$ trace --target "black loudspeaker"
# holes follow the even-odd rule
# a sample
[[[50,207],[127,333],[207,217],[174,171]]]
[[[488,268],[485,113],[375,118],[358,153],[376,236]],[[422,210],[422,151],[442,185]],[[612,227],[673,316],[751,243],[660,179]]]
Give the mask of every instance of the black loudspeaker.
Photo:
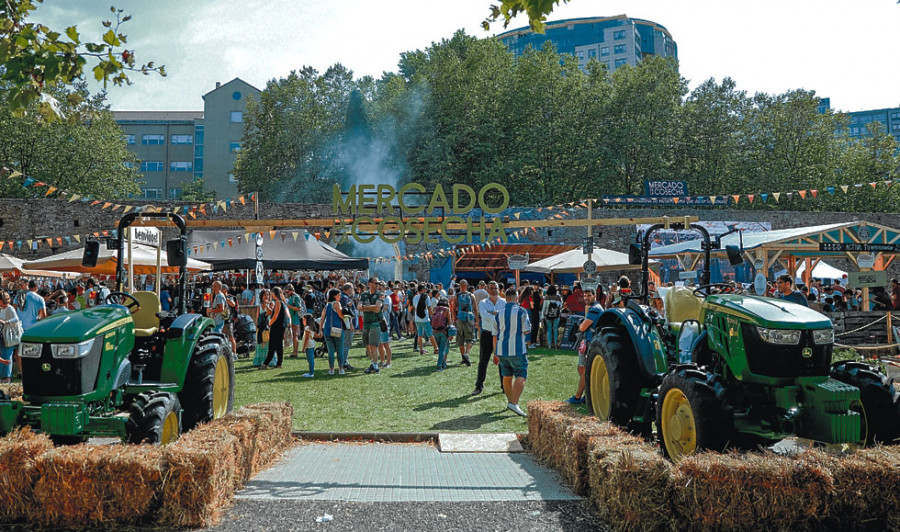
[[[96,240],[90,240],[85,243],[84,253],[82,261],[82,265],[88,268],[92,268],[96,266],[98,261],[100,248],[100,242]]]
[[[174,267],[179,267],[186,266],[187,262],[187,258],[185,250],[185,243],[180,239],[176,239],[174,240],[170,240],[166,242],[166,253],[169,266]]]
[[[642,255],[641,244],[632,242],[629,246],[628,254],[628,258],[629,264],[634,265],[642,265]]]
[[[742,256],[742,252],[738,246],[728,245],[730,246],[726,246],[726,254],[728,258],[729,262],[732,266],[743,264],[744,260]]]

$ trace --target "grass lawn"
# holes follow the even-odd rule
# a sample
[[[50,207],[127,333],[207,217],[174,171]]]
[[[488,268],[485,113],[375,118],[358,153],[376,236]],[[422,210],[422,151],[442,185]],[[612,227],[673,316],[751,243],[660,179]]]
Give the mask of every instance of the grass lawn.
[[[294,407],[294,430],[340,432],[420,432],[429,431],[527,432],[527,420],[506,410],[507,399],[500,389],[498,368],[490,362],[484,393],[471,398],[477,372],[478,346],[473,347],[471,368],[461,364],[458,348],[452,345],[449,357],[449,369],[436,373],[437,356],[428,348],[425,355],[413,353],[410,340],[392,342],[393,354],[392,367],[375,376],[362,373],[369,363],[363,347],[353,344],[349,361],[356,369],[343,376],[328,376],[328,358],[316,358],[315,378],[301,378],[308,368],[306,358],[287,358],[281,369],[258,370],[251,367],[251,359],[240,359],[236,364],[235,407],[265,401],[290,401]],[[573,394],[577,385],[577,355],[572,351],[536,349],[529,352],[528,378],[520,404],[524,408],[528,401],[566,399]]]

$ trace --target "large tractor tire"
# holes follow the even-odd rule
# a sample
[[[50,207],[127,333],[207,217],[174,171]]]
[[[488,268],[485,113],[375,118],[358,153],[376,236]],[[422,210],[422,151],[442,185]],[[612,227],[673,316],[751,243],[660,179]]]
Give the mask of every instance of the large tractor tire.
[[[632,421],[640,398],[641,385],[638,364],[633,346],[626,332],[618,329],[604,332],[600,338],[591,342],[585,368],[585,382],[586,402],[587,410],[602,420],[606,420],[638,433],[650,433],[650,420],[640,423]]]
[[[852,361],[842,361],[834,364],[831,369],[831,377],[841,382],[858,388],[860,392],[862,423],[862,434],[867,445],[878,442],[883,443],[889,443],[900,437],[900,393],[893,387],[892,380],[875,367],[864,363]]]
[[[680,365],[665,376],[661,385],[657,405],[657,428],[659,441],[666,456],[675,462],[702,449],[717,451],[722,451],[728,443],[732,432],[732,421],[725,408],[721,397],[717,397],[717,378],[693,365]]]
[[[187,373],[184,386],[180,394],[181,405],[184,409],[183,424],[185,431],[190,430],[200,424],[222,417],[233,410],[235,378],[234,364],[229,342],[220,334],[207,333],[202,336],[193,352]]]
[[[145,442],[153,444],[167,444],[176,441],[182,432],[182,419],[180,403],[176,395],[165,392],[143,393],[135,398],[129,409],[129,417],[126,423],[127,439],[129,443],[139,444]]]

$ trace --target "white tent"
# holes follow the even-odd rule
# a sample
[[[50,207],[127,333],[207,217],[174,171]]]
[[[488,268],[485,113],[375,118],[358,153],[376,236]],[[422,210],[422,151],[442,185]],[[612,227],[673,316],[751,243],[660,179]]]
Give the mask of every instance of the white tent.
[[[553,273],[584,273],[583,265],[587,258],[580,247],[537,261],[526,266],[524,270],[548,274]],[[629,265],[628,254],[597,247],[593,252],[591,260],[597,264],[597,271],[639,270],[641,265]],[[657,265],[657,261],[651,261],[651,265]]]
[[[25,269],[23,266],[24,260],[18,258],[4,253],[0,253],[0,273],[11,273],[17,275],[21,275],[35,277],[63,277],[61,273],[52,271],[34,270]]]
[[[115,275],[116,251],[107,249],[105,246],[101,246],[97,264],[94,268],[86,268],[82,266],[83,248],[53,255],[24,263],[25,268],[67,272],[72,272]],[[132,255],[135,274],[156,274],[157,249],[139,244],[133,244]],[[210,264],[197,260],[188,258],[187,270],[198,271],[210,271],[212,268]],[[162,273],[177,273],[178,267],[169,267],[164,249],[161,258],[161,265]],[[125,254],[125,263],[127,268],[128,252],[126,247]]]
[[[834,267],[824,261],[820,260],[817,265],[813,268],[812,275],[813,279],[836,279],[840,280],[847,272]],[[802,277],[806,267],[805,261],[800,263],[798,268],[795,282],[802,284],[803,282]],[[776,277],[787,273],[787,270],[782,270],[775,273]]]

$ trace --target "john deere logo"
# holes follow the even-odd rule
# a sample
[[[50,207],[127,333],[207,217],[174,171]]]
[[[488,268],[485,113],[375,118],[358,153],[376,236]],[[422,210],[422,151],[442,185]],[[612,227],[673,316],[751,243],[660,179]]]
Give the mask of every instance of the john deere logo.
[[[807,347],[803,349],[801,353],[803,358],[811,358],[813,353],[812,349],[808,347]]]
[[[42,364],[42,369],[44,372],[48,372],[51,370],[51,366],[49,363],[46,363]]]

